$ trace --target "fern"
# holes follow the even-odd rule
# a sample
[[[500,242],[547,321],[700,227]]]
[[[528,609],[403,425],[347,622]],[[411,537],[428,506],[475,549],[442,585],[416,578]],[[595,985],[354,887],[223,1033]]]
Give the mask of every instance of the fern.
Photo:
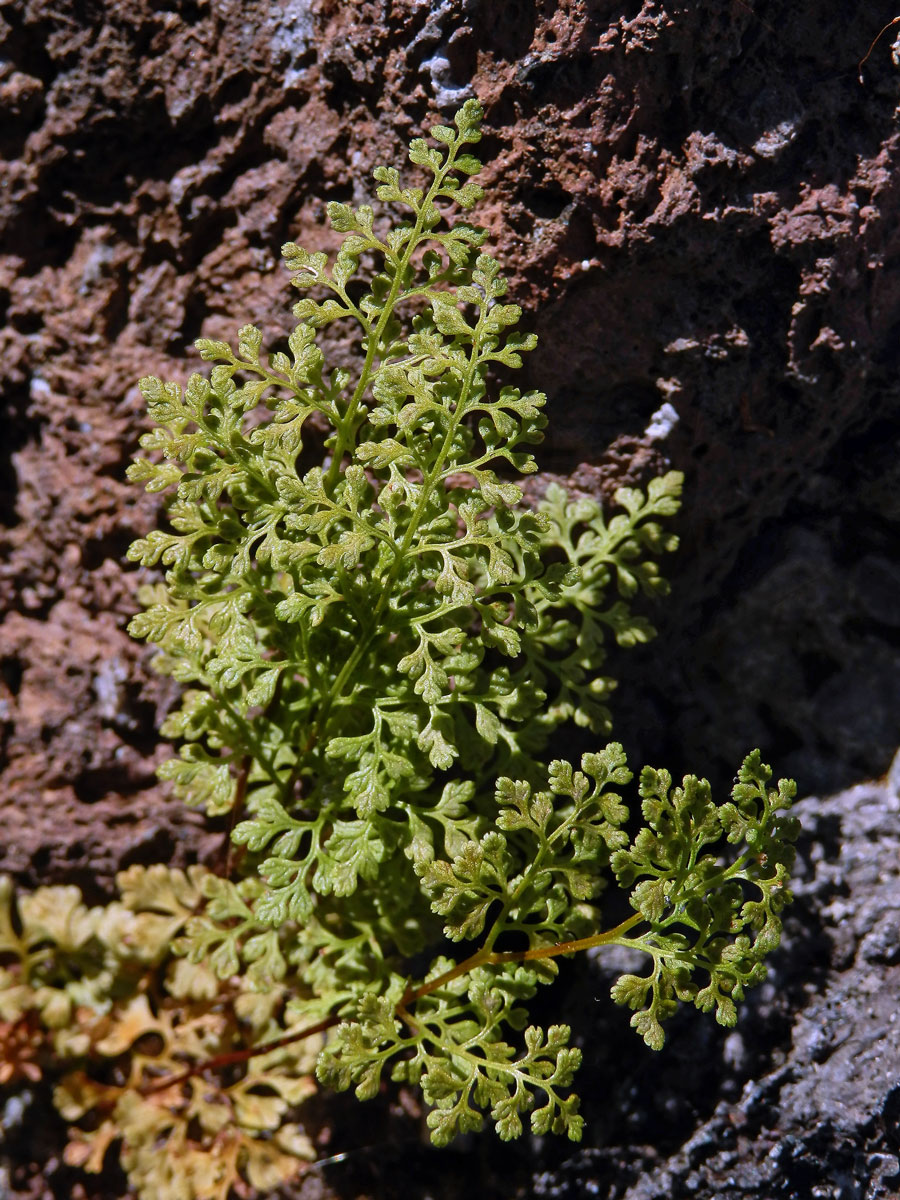
[[[235,343],[197,342],[212,371],[180,386],[151,377],[140,382],[154,426],[129,474],[152,492],[168,492],[168,527],[134,543],[128,557],[165,575],[146,587],[130,632],[158,647],[154,668],[186,685],[162,732],[182,747],[159,771],[186,803],[232,817],[236,867],[226,879],[202,872],[193,882],[198,894],[169,936],[182,968],[281,1005],[280,1031],[228,1056],[251,1064],[312,1032],[329,1034],[316,1066],[320,1083],[372,1098],[386,1076],[421,1087],[437,1145],[490,1119],[503,1139],[531,1130],[581,1136],[582,1122],[572,1084],[580,1056],[567,1027],[529,1025],[528,1002],[557,973],[556,957],[614,943],[646,952],[649,974],[620,977],[611,992],[648,1046],[661,1048],[664,1022],[685,1001],[729,1024],[779,936],[796,824],[788,815],[794,785],[773,786],[757,752],[745,759],[731,801],[716,805],[705,781],[644,769],[639,786],[645,827],[630,841],[624,789],[632,777],[617,742],[582,758],[580,771],[543,753],[559,729],[574,724],[605,740],[613,680],[602,674],[608,643],[632,648],[655,634],[633,601],[667,594],[656,560],[678,543],[662,523],[678,510],[682,479],[676,471],[615,495],[615,515],[554,485],[532,509],[514,478],[536,471],[532,452],[545,426],[545,395],[499,384],[534,346],[480,229],[453,214],[476,203],[481,109],[473,100],[409,149],[424,185],[404,186],[396,169],[377,168],[378,198],[398,215],[391,225],[367,206],[328,205],[331,224],[344,238],[334,262],[291,243],[283,251],[301,297],[287,352],[264,354],[261,331],[244,325]],[[318,336],[334,323],[346,323],[358,339],[352,367],[328,367]],[[111,1124],[149,1121],[146,1086],[135,1082]],[[612,880],[627,894],[633,915],[609,926],[602,895]],[[157,1108],[143,1141],[158,1146],[172,1136]],[[218,1062],[214,1052],[174,1077],[180,1088]],[[90,1106],[67,1085],[60,1106],[76,1119]],[[138,1185],[155,1194],[136,1164]]]
[[[106,907],[86,908],[76,887],[48,887],[15,899],[9,879],[0,876],[0,953],[7,965],[0,972],[0,1083],[56,1078],[54,1103],[72,1127],[64,1161],[97,1173],[114,1145],[141,1200],[219,1200],[250,1185],[264,1191],[295,1177],[313,1153],[311,1142],[291,1113],[316,1088],[311,1074],[317,1045],[304,1041],[273,1048],[270,1043],[289,1031],[285,988],[256,991],[252,974],[220,983],[211,969],[172,957],[171,941],[202,903],[206,871],[194,866],[186,873],[160,865],[130,868],[118,876],[120,898]],[[237,1080],[200,1080],[191,1069],[214,1059],[224,1067],[238,1047],[267,1045]]]

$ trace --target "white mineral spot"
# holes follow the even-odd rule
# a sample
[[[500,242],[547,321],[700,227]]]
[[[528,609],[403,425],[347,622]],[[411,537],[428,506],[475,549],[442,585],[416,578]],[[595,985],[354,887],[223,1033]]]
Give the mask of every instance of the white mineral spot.
[[[665,402],[658,410],[651,415],[650,421],[645,431],[645,438],[651,441],[660,441],[666,439],[679,420],[679,415],[670,403]]]

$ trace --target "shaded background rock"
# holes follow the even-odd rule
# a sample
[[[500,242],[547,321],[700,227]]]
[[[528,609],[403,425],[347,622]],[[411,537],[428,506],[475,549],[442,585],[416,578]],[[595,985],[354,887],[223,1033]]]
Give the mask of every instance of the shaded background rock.
[[[0,5],[0,380],[3,428],[0,461],[0,805],[5,833],[0,864],[25,883],[78,881],[93,901],[108,893],[116,870],[134,861],[212,859],[223,839],[156,785],[157,724],[174,696],[123,631],[134,605],[135,574],[121,567],[128,543],[157,524],[156,503],[123,480],[145,418],[134,381],[149,371],[183,379],[196,365],[193,337],[230,337],[245,319],[263,326],[273,342],[290,330],[290,297],[276,251],[287,237],[330,249],[323,203],[369,197],[373,163],[398,161],[399,146],[426,121],[476,94],[486,106],[486,199],[479,211],[540,341],[525,381],[550,393],[551,432],[541,462],[575,489],[607,494],[673,464],[688,475],[672,599],[652,615],[664,635],[650,649],[615,657],[617,733],[634,757],[705,772],[721,787],[749,745],[822,794],[883,773],[900,738],[900,541],[900,219],[899,72],[885,34],[859,74],[857,64],[895,10],[888,2],[558,0],[242,0],[8,0]],[[741,1107],[740,1088],[800,1037],[791,1013],[809,1003],[800,981],[844,967],[825,929],[824,896],[811,892],[808,920],[781,968],[785,994],[759,1000],[736,1042],[699,1028],[668,1060],[646,1059],[586,1000],[583,1027],[613,1040],[591,1065],[592,1079],[619,1078],[626,1045],[634,1095],[613,1094],[627,1114],[592,1127],[592,1149],[547,1176],[544,1195],[621,1194],[630,1186],[714,1196],[709,1152],[728,1130],[714,1099]],[[863,1180],[858,1162],[895,1153],[873,1098],[865,1121],[843,1130],[850,1180]],[[529,1188],[540,1151],[510,1155],[490,1141],[483,1176]],[[758,1194],[805,1195],[790,1149],[764,1167]],[[418,1149],[432,1195],[447,1167]],[[870,965],[877,986],[887,988],[895,966],[888,953]],[[333,1183],[335,1166],[304,1185],[352,1189],[352,1171]],[[596,990],[596,981],[572,969],[572,997]],[[711,1055],[686,1102],[685,1071]],[[798,1155],[828,1154],[796,1132]],[[657,1120],[627,1126],[629,1104]],[[755,1140],[735,1126],[739,1158]],[[866,1197],[868,1182],[835,1194]],[[873,837],[872,862],[889,852]]]

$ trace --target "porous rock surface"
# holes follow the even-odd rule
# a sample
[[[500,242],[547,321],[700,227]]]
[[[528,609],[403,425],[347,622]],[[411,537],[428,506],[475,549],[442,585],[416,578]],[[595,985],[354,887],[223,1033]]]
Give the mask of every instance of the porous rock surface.
[[[827,792],[885,772],[896,744],[900,704],[900,386],[897,369],[900,322],[900,76],[888,32],[857,65],[896,10],[884,0],[677,2],[670,0],[120,0],[5,0],[0,7],[0,767],[1,866],[26,885],[74,880],[96,901],[129,862],[214,860],[223,836],[167,797],[155,781],[158,724],[174,693],[148,671],[149,654],[125,635],[137,580],[121,566],[128,542],[157,525],[157,502],[123,480],[145,418],[135,380],[149,371],[183,380],[196,365],[193,337],[230,337],[248,319],[278,340],[291,326],[286,278],[275,260],[284,239],[330,250],[336,236],[322,229],[326,199],[365,201],[373,163],[398,161],[398,148],[428,120],[476,94],[486,107],[486,199],[478,210],[541,343],[522,375],[549,393],[551,425],[541,462],[575,489],[605,493],[674,465],[688,476],[673,599],[653,616],[665,635],[653,647],[612,662],[624,675],[615,730],[633,754],[725,780],[754,743],[809,791]],[[867,1066],[849,1113],[816,1097],[819,1082],[853,1075],[867,1037],[890,1048],[890,996],[897,994],[889,931],[857,933],[876,886],[848,884],[831,939],[826,863],[811,879],[783,994],[758,1003],[747,1036],[687,1032],[678,1044],[713,1057],[703,1068],[676,1047],[667,1060],[637,1053],[613,1018],[598,1027],[590,975],[572,974],[599,1045],[591,1079],[622,1078],[603,1109],[655,1113],[592,1126],[589,1148],[537,1170],[541,1151],[477,1149],[483,1180],[545,1189],[543,1195],[722,1195],[730,1171],[736,1195],[873,1196],[878,1171],[889,1177],[900,1102]],[[859,870],[890,871],[887,816],[859,838]],[[861,793],[809,807],[813,832],[841,823]],[[441,1194],[442,1161],[423,1154],[422,1194]],[[334,1169],[309,1176],[305,1188],[353,1189]],[[802,1182],[814,1159],[836,1190],[813,1193]],[[803,993],[801,979],[817,978],[817,1000]],[[737,1078],[764,1080],[731,1096]]]

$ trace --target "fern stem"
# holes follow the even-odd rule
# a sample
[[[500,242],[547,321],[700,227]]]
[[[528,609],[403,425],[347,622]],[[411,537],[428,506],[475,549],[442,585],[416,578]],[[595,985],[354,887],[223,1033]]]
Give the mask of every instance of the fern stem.
[[[337,481],[344,455],[349,449],[353,431],[352,426],[370,380],[372,365],[381,338],[396,305],[406,271],[414,253],[422,240],[425,214],[429,211],[448,172],[452,167],[457,148],[455,144],[448,147],[448,156],[445,164],[435,175],[433,182],[420,205],[414,228],[406,249],[395,271],[390,291],[374,328],[367,326],[367,346],[365,358],[358,382],[343,419],[337,422],[337,439],[325,483],[326,490],[333,491]]]
[[[572,941],[533,948],[523,951],[496,952],[483,948],[465,960],[436,978],[414,989],[408,988],[397,1008],[404,1008],[461,976],[483,965],[496,965],[550,958],[617,942],[631,929],[645,919],[640,913],[636,913],[608,931]]]
[[[164,1077],[151,1084],[138,1089],[142,1095],[147,1096],[159,1093],[181,1084],[205,1071],[218,1069],[248,1061],[251,1058],[266,1054],[326,1031],[339,1023],[340,1017],[334,1014],[313,1025],[261,1044],[212,1057],[196,1064],[177,1075]]]
[[[408,988],[396,1007],[396,1014],[417,1029],[417,1024],[406,1011],[409,1006],[455,979],[483,965],[498,965],[554,957],[617,942],[632,928],[644,919],[639,912],[615,927],[602,933],[573,941],[529,949],[525,951],[495,952],[483,948],[462,962],[434,979],[415,988]],[[156,1094],[178,1085],[208,1070],[222,1069],[274,1051],[334,1028],[342,1019],[337,1013],[316,1023],[267,1042],[213,1057],[196,1064],[179,1075],[166,1077],[140,1089],[142,1095]]]

